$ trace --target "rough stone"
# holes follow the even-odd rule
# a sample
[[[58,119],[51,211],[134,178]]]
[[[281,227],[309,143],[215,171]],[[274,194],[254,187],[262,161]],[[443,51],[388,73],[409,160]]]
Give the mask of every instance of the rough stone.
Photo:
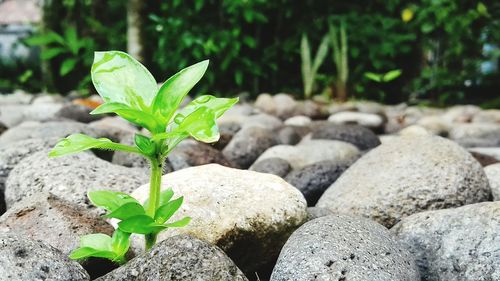
[[[498,201],[500,201],[500,163],[496,164],[490,165],[484,168],[485,173],[489,181],[493,197],[493,200]]]
[[[378,137],[370,130],[362,126],[356,125],[337,125],[326,122],[322,122],[312,128],[312,139],[326,139],[337,140],[347,142],[353,144],[361,150],[368,150],[380,145],[380,141]]]
[[[333,215],[335,214],[330,210],[325,208],[317,207],[308,207],[307,210],[307,221],[310,221],[314,219],[326,216]]]
[[[325,192],[318,202],[317,206],[328,208],[335,212],[353,214],[370,218],[388,227],[392,226],[404,217],[422,211],[449,208],[490,200],[491,194],[488,181],[480,164],[464,149],[450,140],[435,136],[400,137],[379,146],[369,152],[345,171],[339,179],[330,187]]]
[[[432,281],[446,280],[479,281],[500,280],[500,254],[498,247],[500,240],[500,202],[486,202],[456,208],[418,213],[404,219],[390,230],[406,245],[415,258],[423,280]]]
[[[283,178],[290,172],[291,168],[290,164],[287,161],[280,158],[269,158],[261,161],[260,161],[252,166],[251,170],[262,173],[267,173],[275,175]]]
[[[332,115],[328,118],[328,121],[337,124],[355,124],[363,126],[369,128],[373,130],[378,131],[382,130],[384,125],[384,119],[380,115],[368,113],[354,112],[340,112]]]
[[[103,115],[94,115],[88,114],[94,109],[83,105],[69,103],[64,105],[60,109],[56,114],[56,116],[84,123],[88,123],[103,118]]]
[[[331,215],[318,218],[308,222],[295,231],[285,245],[281,252],[271,277],[270,281],[308,280],[389,281],[420,281],[418,270],[413,258],[403,245],[395,240],[389,231],[382,226],[370,220],[342,215]]]
[[[463,146],[468,147],[500,147],[500,124],[478,123],[468,123],[466,124],[455,124],[450,131],[449,138],[453,140]]]

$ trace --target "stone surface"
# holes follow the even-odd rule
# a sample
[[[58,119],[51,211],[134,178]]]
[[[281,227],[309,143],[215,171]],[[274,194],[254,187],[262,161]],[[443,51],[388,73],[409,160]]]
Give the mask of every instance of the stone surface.
[[[56,116],[84,123],[87,123],[98,120],[104,117],[104,115],[94,115],[88,114],[94,109],[83,105],[69,103],[64,105],[60,109],[56,114]]]
[[[306,127],[306,131],[300,129],[305,127],[286,126],[279,130],[279,131],[277,135],[278,141],[281,144],[290,145],[294,145],[300,142],[304,136],[305,134],[303,133],[307,132],[307,128]]]
[[[489,181],[493,197],[493,200],[498,201],[500,200],[500,163],[496,164],[490,165],[484,168],[485,173]]]
[[[4,133],[8,128],[5,124],[0,121],[0,135]]]
[[[258,95],[255,101],[254,106],[261,111],[265,113],[273,115],[276,114],[276,106],[273,98],[274,97],[267,93],[263,93]]]
[[[262,173],[269,173],[283,178],[290,172],[291,168],[290,164],[287,161],[280,158],[270,158],[260,161],[252,166],[251,170]]]
[[[281,120],[271,115],[263,114],[258,114],[256,115],[247,116],[241,124],[242,128],[249,127],[260,127],[271,130],[272,131],[277,129],[283,126],[283,124]]]
[[[294,115],[295,112],[297,107],[297,103],[294,98],[287,94],[283,93],[279,93],[275,95],[274,94],[273,98],[275,105],[276,111],[275,115],[284,120]]]
[[[424,128],[429,132],[435,135],[443,136],[447,136],[449,133],[449,131],[453,125],[452,123],[451,123],[441,116],[424,116],[415,124]]]
[[[500,147],[472,147],[474,148],[469,148],[467,149],[471,152],[475,152],[483,154],[493,158],[499,161],[500,161]]]
[[[308,207],[307,210],[307,221],[310,221],[314,219],[326,216],[333,215],[335,214],[330,210],[325,208],[317,207]]]
[[[490,165],[500,162],[500,160],[496,158],[489,155],[473,151],[469,151],[474,158],[484,167]]]
[[[220,150],[224,149],[234,136],[241,128],[240,124],[234,123],[226,123],[224,124],[220,124],[219,129],[220,137],[218,142],[212,144],[214,147]]]
[[[286,181],[298,189],[299,189],[306,199],[308,206],[314,206],[323,193],[349,166],[341,164],[340,165],[332,161],[321,161],[290,172],[285,178]]]
[[[224,149],[223,154],[228,160],[234,163],[241,168],[249,168],[259,156],[268,148],[277,144],[277,141],[273,134],[270,130],[258,127],[248,127],[242,129],[237,133],[236,133],[232,139]]]
[[[461,145],[467,147],[496,147],[500,146],[500,124],[476,123],[470,123],[466,124],[457,124],[453,126],[449,133],[449,138],[455,141]]]
[[[458,208],[418,213],[404,219],[391,229],[398,239],[406,244],[415,258],[423,280],[432,281],[447,280],[470,281],[481,281],[500,280],[500,253],[499,249],[500,241],[500,202],[486,202],[482,203],[469,205]]]
[[[483,110],[475,114],[473,118],[472,122],[477,123],[500,123],[500,109],[492,109],[488,110]]]
[[[190,167],[214,163],[230,167],[235,165],[225,158],[221,151],[218,150],[207,144],[188,139],[180,143],[170,154],[167,159],[168,163],[174,170],[178,170]]]
[[[332,115],[328,118],[328,121],[337,124],[355,124],[359,125],[375,130],[381,130],[384,125],[384,119],[379,115],[370,113],[352,112],[340,112]]]
[[[295,146],[287,145],[280,145],[274,146],[265,151],[255,162],[256,163],[269,158],[280,158],[289,162],[293,169],[298,169],[302,167],[322,161],[328,160],[333,161],[341,165],[343,164],[348,165],[352,164],[360,155],[359,150],[354,145],[344,142],[332,140],[308,140]]]
[[[83,268],[77,262],[69,260],[69,258],[54,248],[41,242],[18,236],[11,234],[0,234],[0,271],[2,280],[30,280],[71,281],[90,280],[90,278]]]
[[[26,197],[43,191],[47,191],[66,200],[87,207],[91,205],[86,196],[86,193],[91,190],[100,190],[105,189],[126,192],[130,192],[142,184],[148,182],[148,175],[142,170],[123,167],[109,163],[94,156],[90,153],[82,153],[53,158],[48,158],[46,152],[42,151],[25,158],[22,162],[17,164],[11,172],[7,180],[5,187],[5,199],[8,207]]]
[[[312,121],[310,117],[301,115],[297,115],[299,116],[294,116],[289,118],[284,121],[284,124],[290,126],[308,126]]]
[[[366,219],[341,215],[331,215],[309,221],[294,232],[283,248],[271,277],[271,281],[308,280],[377,281],[420,281],[419,274],[412,256],[403,246],[395,240],[389,231],[382,226],[372,221]]]
[[[337,125],[325,122],[322,122],[312,128],[312,139],[326,139],[337,140],[347,142],[353,144],[361,150],[368,150],[380,145],[380,141],[378,137],[370,130],[362,126],[356,125]]]
[[[10,128],[18,125],[26,121],[38,121],[43,122],[58,119],[57,113],[63,105],[61,104],[32,104],[28,105],[4,105],[0,107],[0,121],[2,122]]]
[[[135,258],[130,261],[125,265],[98,279],[98,281],[147,281],[151,280],[160,281],[180,280],[189,281],[196,281],[200,280],[213,281],[225,280],[232,281],[245,281],[247,279],[234,263],[228,258],[224,252],[217,247],[210,244],[187,235],[179,235],[167,239],[154,246],[150,251]]]
[[[273,175],[224,167],[216,164],[211,164],[181,170],[162,176],[162,190],[171,187],[177,196],[184,196],[185,200],[180,210],[174,215],[173,221],[189,215],[193,219],[187,227],[172,229],[159,234],[159,241],[178,234],[188,234],[218,246],[225,251],[232,260],[246,273],[252,273],[275,258],[278,254],[280,249],[292,231],[304,222],[306,218],[306,202],[301,193],[282,179]],[[143,185],[132,194],[140,201],[144,201],[148,197],[149,185]]]
[[[488,181],[480,164],[464,149],[453,142],[437,136],[416,136],[412,137],[399,137],[372,150],[352,165],[323,195],[316,206],[328,208],[335,212],[353,214],[370,218],[388,227],[392,226],[404,217],[422,211],[449,208],[490,200],[491,194]]]

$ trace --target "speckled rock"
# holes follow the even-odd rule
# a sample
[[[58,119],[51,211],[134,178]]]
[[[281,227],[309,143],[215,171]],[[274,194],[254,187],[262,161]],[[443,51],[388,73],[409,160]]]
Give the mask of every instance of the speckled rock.
[[[380,141],[378,137],[370,130],[362,126],[356,125],[337,125],[325,122],[321,122],[312,129],[312,139],[326,139],[337,140],[347,142],[353,144],[361,150],[368,150],[380,145]]]
[[[273,134],[270,130],[258,127],[248,127],[240,130],[223,150],[223,155],[230,161],[234,163],[241,168],[249,168],[259,156],[268,148],[277,144],[277,141]]]
[[[2,280],[28,280],[75,281],[79,281],[90,280],[90,278],[83,268],[76,262],[71,260],[56,249],[41,242],[32,240],[24,237],[15,236],[12,234],[0,234],[0,271]]]
[[[448,280],[467,281],[481,281],[500,280],[500,253],[499,249],[500,241],[500,202],[486,202],[484,203],[474,204],[452,209],[422,212],[406,218],[391,229],[398,239],[406,244],[415,258],[423,280],[432,281]]]
[[[10,173],[5,185],[5,199],[8,207],[26,197],[42,191],[47,191],[66,200],[87,207],[92,206],[86,197],[86,193],[91,190],[100,190],[105,189],[126,192],[130,192],[142,184],[148,182],[148,175],[142,170],[123,167],[109,163],[94,156],[90,153],[82,153],[53,158],[48,158],[47,153],[42,151],[27,157],[20,163],[18,163]]]
[[[179,235],[167,239],[156,245],[148,252],[131,260],[125,265],[98,279],[98,281],[147,281],[151,280],[160,281],[169,281],[173,280],[194,281],[204,280],[209,281],[218,281],[222,280],[233,281],[246,281],[247,279],[234,263],[228,258],[224,252],[217,247],[208,243],[187,235]]]
[[[333,215],[335,214],[330,210],[325,208],[317,207],[308,207],[307,210],[307,221],[310,221],[314,219],[326,216]]]
[[[293,230],[303,223],[306,218],[306,201],[300,192],[280,178],[273,175],[229,168],[215,164],[209,164],[185,169],[164,175],[162,179],[162,190],[171,187],[177,196],[185,196],[183,207],[174,215],[173,220],[188,216],[192,217],[192,221],[188,226],[163,232],[158,237],[159,241],[178,234],[188,234],[218,246],[246,273],[251,273],[271,261],[277,256],[281,247]],[[132,194],[140,201],[144,201],[148,196],[148,185],[143,185]]]
[[[323,195],[316,206],[328,208],[335,212],[353,214],[370,218],[388,227],[392,226],[404,217],[422,211],[449,208],[490,200],[491,194],[488,181],[480,164],[464,149],[452,141],[436,136],[416,136],[412,137],[399,137],[372,150],[351,166]]]
[[[309,205],[307,206],[314,206],[323,193],[348,167],[347,165],[341,164],[331,161],[321,161],[290,172],[285,178],[286,181],[301,191]]]
[[[490,165],[484,168],[485,173],[489,181],[493,197],[493,200],[498,201],[500,201],[500,163]]]
[[[366,219],[341,215],[331,215],[309,221],[294,232],[283,248],[271,277],[271,281],[283,281],[296,280],[300,281],[315,280],[383,281],[420,281],[419,274],[413,258],[403,246],[395,240],[389,231],[382,226],[372,221]]]
[[[452,128],[449,133],[449,138],[453,140],[463,146],[468,147],[496,147],[500,146],[500,124],[484,123],[469,123],[465,124],[455,124]]]
[[[251,170],[262,173],[269,173],[283,178],[290,172],[291,168],[290,164],[287,161],[280,158],[270,158],[260,161],[252,166]]]
[[[307,140],[309,141],[304,141],[295,146],[287,145],[280,145],[274,146],[266,150],[255,162],[256,163],[269,158],[280,158],[289,162],[293,169],[298,169],[308,165],[327,160],[334,161],[340,165],[344,164],[349,165],[356,161],[360,155],[359,150],[354,145],[344,142],[332,140]]]

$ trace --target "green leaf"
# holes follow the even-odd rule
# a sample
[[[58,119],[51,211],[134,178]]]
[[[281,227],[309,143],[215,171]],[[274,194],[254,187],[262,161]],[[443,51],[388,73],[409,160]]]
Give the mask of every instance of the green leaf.
[[[183,197],[180,197],[167,203],[161,206],[156,210],[155,217],[156,222],[161,223],[168,221],[178,209],[179,209],[183,202]]]
[[[49,157],[56,157],[68,154],[76,153],[93,148],[101,149],[105,149],[125,151],[139,153],[137,148],[121,144],[115,143],[110,140],[106,138],[102,138],[96,139],[83,134],[73,134],[64,139],[60,140],[55,146],[49,153]]]
[[[146,112],[150,112],[150,106],[158,90],[156,82],[154,78],[146,68],[136,60],[124,52],[114,51],[106,52],[95,52],[94,62],[91,71],[92,80],[95,87],[100,96],[107,102],[114,102],[124,104],[131,108]]]
[[[65,41],[60,35],[52,31],[49,31],[44,34],[36,35],[35,35],[25,39],[24,40],[25,43],[31,46],[40,46],[47,45],[53,43],[57,43],[61,45],[63,45]]]
[[[105,234],[97,233],[98,234],[93,234],[85,235],[80,238],[80,247],[87,247],[102,251],[110,251],[111,249],[111,244],[112,238],[109,236]]]
[[[216,117],[213,111],[206,107],[200,107],[186,117],[177,115],[178,119],[182,119],[176,129],[172,131],[178,135],[186,134],[190,135],[197,140],[208,143],[218,141],[219,137],[220,137],[218,128],[216,122]],[[179,120],[174,121],[177,123]]]
[[[153,111],[156,115],[161,117],[165,123],[169,122],[176,110],[179,106],[184,98],[188,93],[198,82],[202,77],[208,68],[209,60],[203,61],[188,67],[180,71],[168,79],[161,87],[153,102]]]
[[[159,123],[155,117],[151,114],[147,112],[142,111],[138,109],[134,109],[127,105],[122,103],[114,102],[107,102],[102,104],[89,113],[95,115],[95,114],[114,113],[125,119],[130,122],[138,125],[149,130],[151,132],[162,132],[165,130],[165,126]]]
[[[122,221],[118,225],[119,229],[125,232],[130,233],[145,234],[156,233],[166,228],[164,225],[156,223],[153,218],[146,215],[139,215],[127,219]]]
[[[135,202],[130,202],[122,205],[110,213],[104,216],[107,218],[116,218],[122,220],[128,219],[129,218],[133,216],[146,214],[143,208],[139,203]]]
[[[77,35],[77,32],[75,27],[70,26],[65,29],[64,37],[67,45],[73,55],[78,55],[79,43]]]
[[[159,207],[169,202],[172,197],[173,197],[174,193],[172,189],[170,188],[168,188],[160,193]],[[149,202],[149,198],[146,200],[143,205],[145,210],[149,209],[148,208]]]
[[[174,121],[179,119],[181,115],[187,116],[202,106],[211,109],[215,113],[215,117],[218,118],[222,116],[226,111],[239,101],[239,98],[218,98],[214,96],[210,95],[203,95],[198,97],[192,101],[178,113],[174,119]]]
[[[171,223],[164,224],[164,226],[169,227],[183,227],[190,223],[191,219],[190,217],[184,217],[184,218],[178,221]]]
[[[61,65],[59,73],[61,76],[65,76],[66,75],[74,69],[77,63],[78,62],[76,58],[67,58],[69,59],[65,59]]]
[[[399,69],[397,69],[387,72],[383,77],[383,81],[385,82],[389,82],[399,77],[402,73],[403,72]]]
[[[57,56],[66,52],[67,52],[66,49],[62,48],[49,48],[47,49],[42,49],[41,54],[41,59],[44,60],[49,60]]]
[[[116,258],[116,254],[114,252],[110,251],[102,251],[88,247],[82,247],[75,250],[70,253],[69,258],[76,260],[81,259],[83,259],[91,257],[98,257],[113,260]]]
[[[116,229],[112,237],[112,247],[114,254],[115,252],[118,257],[120,257],[124,256],[127,252],[130,246],[130,233],[126,233],[120,230],[121,229]]]
[[[105,209],[111,212],[116,210],[123,205],[129,203],[140,203],[136,199],[125,193],[112,191],[102,190],[97,191],[92,191],[88,192],[87,196],[94,205]]]
[[[147,155],[153,155],[155,151],[156,150],[155,145],[149,138],[143,135],[139,134],[135,134],[134,141],[136,145],[139,149],[142,152]]]
[[[382,77],[381,77],[382,75],[370,72],[367,72],[363,75],[367,78],[376,82],[380,82],[382,81]]]

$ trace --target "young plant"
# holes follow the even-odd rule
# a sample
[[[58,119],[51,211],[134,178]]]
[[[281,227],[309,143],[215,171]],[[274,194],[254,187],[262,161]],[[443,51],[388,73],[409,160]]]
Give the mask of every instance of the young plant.
[[[135,134],[135,147],[113,142],[105,138],[96,139],[82,134],[74,134],[58,142],[48,156],[53,157],[79,152],[89,149],[100,149],[124,151],[142,155],[149,161],[151,168],[149,199],[142,204],[132,197],[124,193],[111,191],[92,191],[87,194],[93,204],[108,211],[106,217],[121,220],[112,237],[104,234],[92,234],[81,237],[80,247],[71,253],[70,258],[77,259],[92,257],[100,257],[109,259],[118,263],[123,263],[130,244],[130,235],[134,233],[145,235],[146,250],[155,245],[157,234],[170,227],[183,227],[190,222],[189,216],[174,222],[167,222],[182,205],[183,197],[172,200],[173,191],[169,189],[160,193],[162,167],[165,159],[175,146],[188,137],[204,142],[216,142],[219,138],[219,132],[215,120],[236,103],[238,99],[219,98],[209,95],[204,95],[195,99],[182,109],[178,110],[183,99],[204,74],[208,66],[208,61],[203,61],[182,70],[171,77],[159,88],[154,78],[144,66],[126,53],[116,51],[96,52],[91,70],[92,82],[104,102],[90,114],[113,113],[149,131],[150,136]]]
[[[387,83],[392,81],[399,77],[402,73],[403,72],[399,69],[394,69],[396,70],[392,70],[385,73],[379,73],[367,72],[363,75],[368,79],[378,83]]]
[[[304,98],[310,98],[312,94],[315,83],[317,79],[317,72],[319,68],[324,61],[328,53],[328,46],[329,42],[327,36],[324,37],[316,53],[316,54],[313,62],[311,66],[311,52],[310,48],[309,41],[306,35],[304,34],[301,40],[301,57],[302,63],[301,67],[304,91]]]
[[[337,75],[335,85],[335,90],[336,96],[338,100],[343,101],[347,100],[347,83],[349,74],[348,59],[348,48],[347,35],[345,25],[346,24],[341,20],[339,29],[331,24],[330,29],[329,35],[332,46],[333,52],[333,57],[336,69]]]

